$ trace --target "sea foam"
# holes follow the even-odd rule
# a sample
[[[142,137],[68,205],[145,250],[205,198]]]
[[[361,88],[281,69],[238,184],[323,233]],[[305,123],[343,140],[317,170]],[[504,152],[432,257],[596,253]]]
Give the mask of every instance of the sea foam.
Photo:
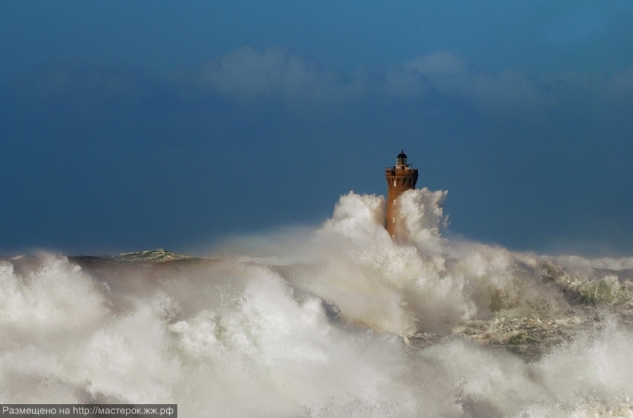
[[[86,402],[177,403],[182,417],[491,417],[630,416],[633,391],[633,334],[629,320],[632,303],[629,283],[619,270],[594,269],[591,260],[573,259],[573,270],[552,258],[466,241],[448,240],[441,235],[448,222],[441,205],[447,193],[424,190],[407,191],[399,201],[399,219],[394,240],[384,231],[384,199],[351,193],[340,198],[332,218],[319,227],[231,240],[200,263],[155,265],[113,262],[99,269],[50,254],[0,262],[0,401],[4,403]],[[612,265],[628,265],[626,260],[609,259]],[[518,350],[538,346],[539,350]]]

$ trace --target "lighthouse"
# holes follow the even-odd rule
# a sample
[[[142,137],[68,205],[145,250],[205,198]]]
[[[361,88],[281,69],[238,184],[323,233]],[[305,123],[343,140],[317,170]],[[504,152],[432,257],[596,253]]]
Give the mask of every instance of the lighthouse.
[[[388,187],[386,223],[386,227],[388,232],[392,237],[395,233],[395,226],[397,215],[397,201],[399,196],[404,192],[408,190],[414,189],[418,178],[418,170],[410,167],[407,161],[407,157],[402,150],[396,159],[396,165],[387,169],[385,174]]]

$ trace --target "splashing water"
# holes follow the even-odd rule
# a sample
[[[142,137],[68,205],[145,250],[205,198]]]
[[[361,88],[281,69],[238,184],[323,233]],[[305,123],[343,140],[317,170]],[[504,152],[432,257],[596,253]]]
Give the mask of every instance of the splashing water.
[[[0,403],[79,403],[84,402],[177,403],[182,417],[488,417],[633,416],[633,330],[633,293],[627,259],[590,260],[575,256],[548,257],[463,241],[448,240],[440,235],[448,222],[441,206],[447,193],[412,190],[400,196],[395,240],[384,231],[384,199],[351,193],[340,198],[332,218],[316,230],[289,231],[263,237],[249,237],[229,242],[210,259],[182,259],[155,264],[103,260],[93,263],[48,254],[0,261]]]

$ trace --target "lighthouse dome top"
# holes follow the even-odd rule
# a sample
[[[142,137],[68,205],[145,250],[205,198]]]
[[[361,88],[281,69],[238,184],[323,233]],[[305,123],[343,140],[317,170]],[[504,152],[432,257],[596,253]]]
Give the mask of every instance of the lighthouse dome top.
[[[406,167],[408,166],[407,161],[407,157],[405,153],[404,155],[403,149],[400,154],[397,157],[396,163],[396,167]]]

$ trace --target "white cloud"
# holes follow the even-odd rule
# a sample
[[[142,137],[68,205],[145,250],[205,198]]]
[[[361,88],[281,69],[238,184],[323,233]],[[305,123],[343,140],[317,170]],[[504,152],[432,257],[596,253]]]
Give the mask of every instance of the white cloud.
[[[218,60],[211,61],[204,65],[200,77],[202,83],[227,95],[244,99],[252,99],[262,96],[273,95],[282,97],[291,102],[296,102],[302,100],[318,101],[344,98],[357,92],[358,85],[341,83],[334,73],[322,70],[316,65],[307,61],[300,57],[290,55],[283,50],[276,48],[261,52],[249,47],[245,47],[233,52]]]
[[[471,79],[465,85],[461,86],[466,97],[485,106],[494,111],[503,112],[516,108],[542,110],[550,104],[550,98],[552,90],[547,82],[542,78],[531,79],[519,72],[504,72],[498,75],[492,74],[478,74]]]
[[[431,87],[427,79],[416,72],[404,69],[400,67],[392,67],[387,71],[384,91],[387,95],[406,96],[419,96],[423,95],[429,91]]]
[[[279,48],[260,51],[247,46],[218,59],[209,61],[203,66],[197,77],[201,85],[240,100],[253,101],[265,97],[278,97],[293,109],[317,105],[325,108],[329,106],[370,97],[366,93],[379,93],[372,100],[381,95],[414,98],[442,97],[469,105],[488,116],[501,118],[511,115],[523,118],[540,118],[549,110],[564,103],[575,105],[579,100],[607,105],[615,98],[622,101],[633,94],[633,71],[624,71],[609,77],[599,77],[586,73],[551,76],[532,76],[519,71],[505,71],[498,74],[480,71],[463,59],[449,51],[438,51],[389,68],[384,71],[358,71],[355,76],[347,79],[310,61]]]
[[[430,87],[446,97],[473,105],[476,108],[490,115],[499,116],[518,111],[531,115],[537,115],[554,103],[554,98],[558,87],[553,80],[542,77],[530,77],[524,73],[507,71],[498,74],[481,72],[449,51],[439,51],[428,55],[419,57],[402,65],[402,71],[410,78],[416,77],[420,80],[427,80]],[[386,89],[386,93],[390,93],[390,89]],[[401,75],[402,80],[406,79]]]

